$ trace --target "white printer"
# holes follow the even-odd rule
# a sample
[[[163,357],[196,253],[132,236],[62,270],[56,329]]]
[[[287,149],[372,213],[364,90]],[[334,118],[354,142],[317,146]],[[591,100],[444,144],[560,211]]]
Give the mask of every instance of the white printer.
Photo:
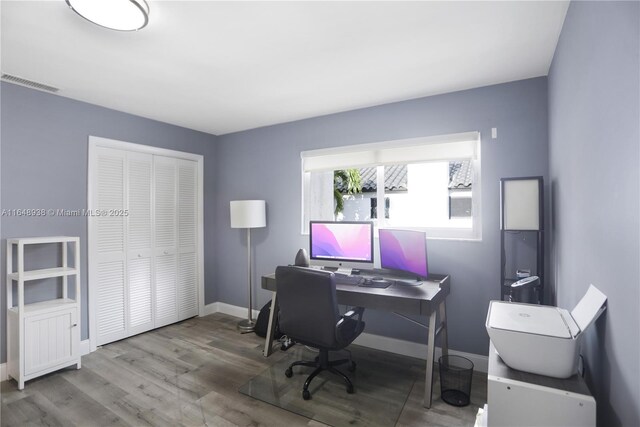
[[[605,309],[606,296],[591,284],[585,295],[571,312],[557,307],[496,301],[491,300],[486,321],[486,328],[492,342],[503,361],[511,368],[526,372],[558,378],[568,378],[576,373],[581,341],[585,330],[594,322]]]

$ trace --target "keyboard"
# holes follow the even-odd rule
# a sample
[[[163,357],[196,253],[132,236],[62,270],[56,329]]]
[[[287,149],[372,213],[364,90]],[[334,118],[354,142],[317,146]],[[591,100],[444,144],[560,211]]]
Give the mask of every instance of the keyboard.
[[[362,276],[352,275],[335,274],[335,276],[336,284],[345,285],[352,285],[356,286],[360,285],[364,282],[364,278]]]

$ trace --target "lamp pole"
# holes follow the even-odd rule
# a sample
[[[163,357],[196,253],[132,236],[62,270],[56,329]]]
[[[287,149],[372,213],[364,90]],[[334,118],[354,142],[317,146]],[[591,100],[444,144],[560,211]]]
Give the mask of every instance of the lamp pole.
[[[252,270],[251,266],[252,262],[251,255],[251,228],[247,228],[247,249],[248,253],[247,258],[248,262],[247,266],[248,278],[248,298],[249,302],[248,307],[248,315],[247,319],[240,321],[237,326],[241,333],[246,333],[253,332],[254,330],[255,323],[252,318]]]

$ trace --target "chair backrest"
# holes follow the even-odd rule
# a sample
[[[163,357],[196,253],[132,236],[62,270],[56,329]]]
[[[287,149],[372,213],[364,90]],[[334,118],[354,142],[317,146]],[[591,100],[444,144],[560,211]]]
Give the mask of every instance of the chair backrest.
[[[300,267],[288,266],[279,266],[276,270],[277,296],[280,310],[279,317],[279,325],[281,332],[295,340],[312,346],[323,347],[332,347],[336,345],[336,324],[340,318],[336,296],[335,278],[332,273]]]

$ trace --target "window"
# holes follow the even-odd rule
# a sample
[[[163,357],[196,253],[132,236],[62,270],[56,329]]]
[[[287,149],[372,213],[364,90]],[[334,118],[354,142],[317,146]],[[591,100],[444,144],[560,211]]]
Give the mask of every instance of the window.
[[[308,220],[373,220],[378,227],[393,227],[426,230],[429,237],[481,239],[480,214],[480,175],[479,132],[469,133],[358,145],[302,152],[303,194],[303,232],[307,232]],[[384,199],[384,205],[377,202]]]
[[[377,197],[373,197],[372,199],[371,197],[370,210],[370,215],[371,219],[377,219]],[[389,197],[385,197],[385,199],[384,218],[389,219],[390,198]]]
[[[468,159],[464,161],[449,162],[449,181],[448,185],[449,199],[449,218],[472,218],[473,172],[473,165]]]

